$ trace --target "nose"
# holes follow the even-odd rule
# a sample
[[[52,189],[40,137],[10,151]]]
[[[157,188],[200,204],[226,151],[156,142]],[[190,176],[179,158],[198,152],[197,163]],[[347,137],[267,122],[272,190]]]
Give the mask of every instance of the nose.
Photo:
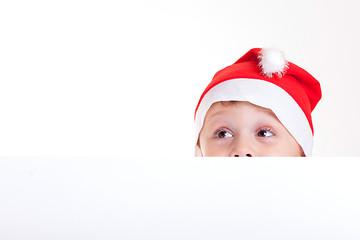
[[[251,157],[253,156],[249,153],[245,154],[246,155],[242,157]],[[235,153],[234,157],[240,157],[240,155],[236,154]]]
[[[230,154],[231,157],[253,157],[255,153],[254,152],[254,147],[249,138],[241,137],[240,139],[240,137],[234,141],[232,150]]]

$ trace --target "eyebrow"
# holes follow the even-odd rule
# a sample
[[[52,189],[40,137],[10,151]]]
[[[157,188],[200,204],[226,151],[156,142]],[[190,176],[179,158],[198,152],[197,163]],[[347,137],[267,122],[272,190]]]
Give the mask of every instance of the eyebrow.
[[[208,118],[213,118],[219,115],[221,115],[227,111],[221,110],[218,111],[209,115]]]
[[[213,127],[214,124],[222,124],[229,125],[230,123],[227,118],[222,115],[225,111],[218,111],[213,114],[209,115],[204,123],[204,125],[206,125],[212,127]]]

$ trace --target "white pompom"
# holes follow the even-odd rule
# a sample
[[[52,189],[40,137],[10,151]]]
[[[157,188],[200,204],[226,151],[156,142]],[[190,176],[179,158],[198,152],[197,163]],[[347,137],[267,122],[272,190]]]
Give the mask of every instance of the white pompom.
[[[285,58],[284,54],[280,51],[275,49],[262,49],[259,56],[259,66],[260,66],[262,70],[262,74],[270,78],[275,74],[279,76],[277,77],[282,77],[285,73],[288,68],[288,63]]]

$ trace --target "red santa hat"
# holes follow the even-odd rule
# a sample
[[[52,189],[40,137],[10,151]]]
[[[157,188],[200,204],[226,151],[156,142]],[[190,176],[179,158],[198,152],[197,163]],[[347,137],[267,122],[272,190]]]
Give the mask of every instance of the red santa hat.
[[[217,72],[201,96],[196,108],[195,113],[196,141],[198,138],[207,112],[213,103],[221,101],[247,101],[259,106],[272,110],[279,120],[286,128],[302,148],[306,156],[312,156],[312,151],[314,130],[312,122],[311,113],[317,104],[321,97],[321,90],[319,82],[305,70],[286,60],[282,52],[274,49],[270,49],[254,48],[249,51],[235,63]],[[198,146],[196,146],[196,156],[200,154]]]

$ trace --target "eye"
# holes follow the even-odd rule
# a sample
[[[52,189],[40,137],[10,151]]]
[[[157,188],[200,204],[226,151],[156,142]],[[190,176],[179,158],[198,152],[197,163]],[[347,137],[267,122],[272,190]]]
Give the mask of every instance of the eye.
[[[226,138],[234,136],[228,131],[224,130],[219,130],[216,135],[217,135],[218,138]]]
[[[263,129],[259,129],[257,133],[257,136],[260,137],[270,137],[276,135],[270,130],[272,129],[265,128],[261,128]]]

